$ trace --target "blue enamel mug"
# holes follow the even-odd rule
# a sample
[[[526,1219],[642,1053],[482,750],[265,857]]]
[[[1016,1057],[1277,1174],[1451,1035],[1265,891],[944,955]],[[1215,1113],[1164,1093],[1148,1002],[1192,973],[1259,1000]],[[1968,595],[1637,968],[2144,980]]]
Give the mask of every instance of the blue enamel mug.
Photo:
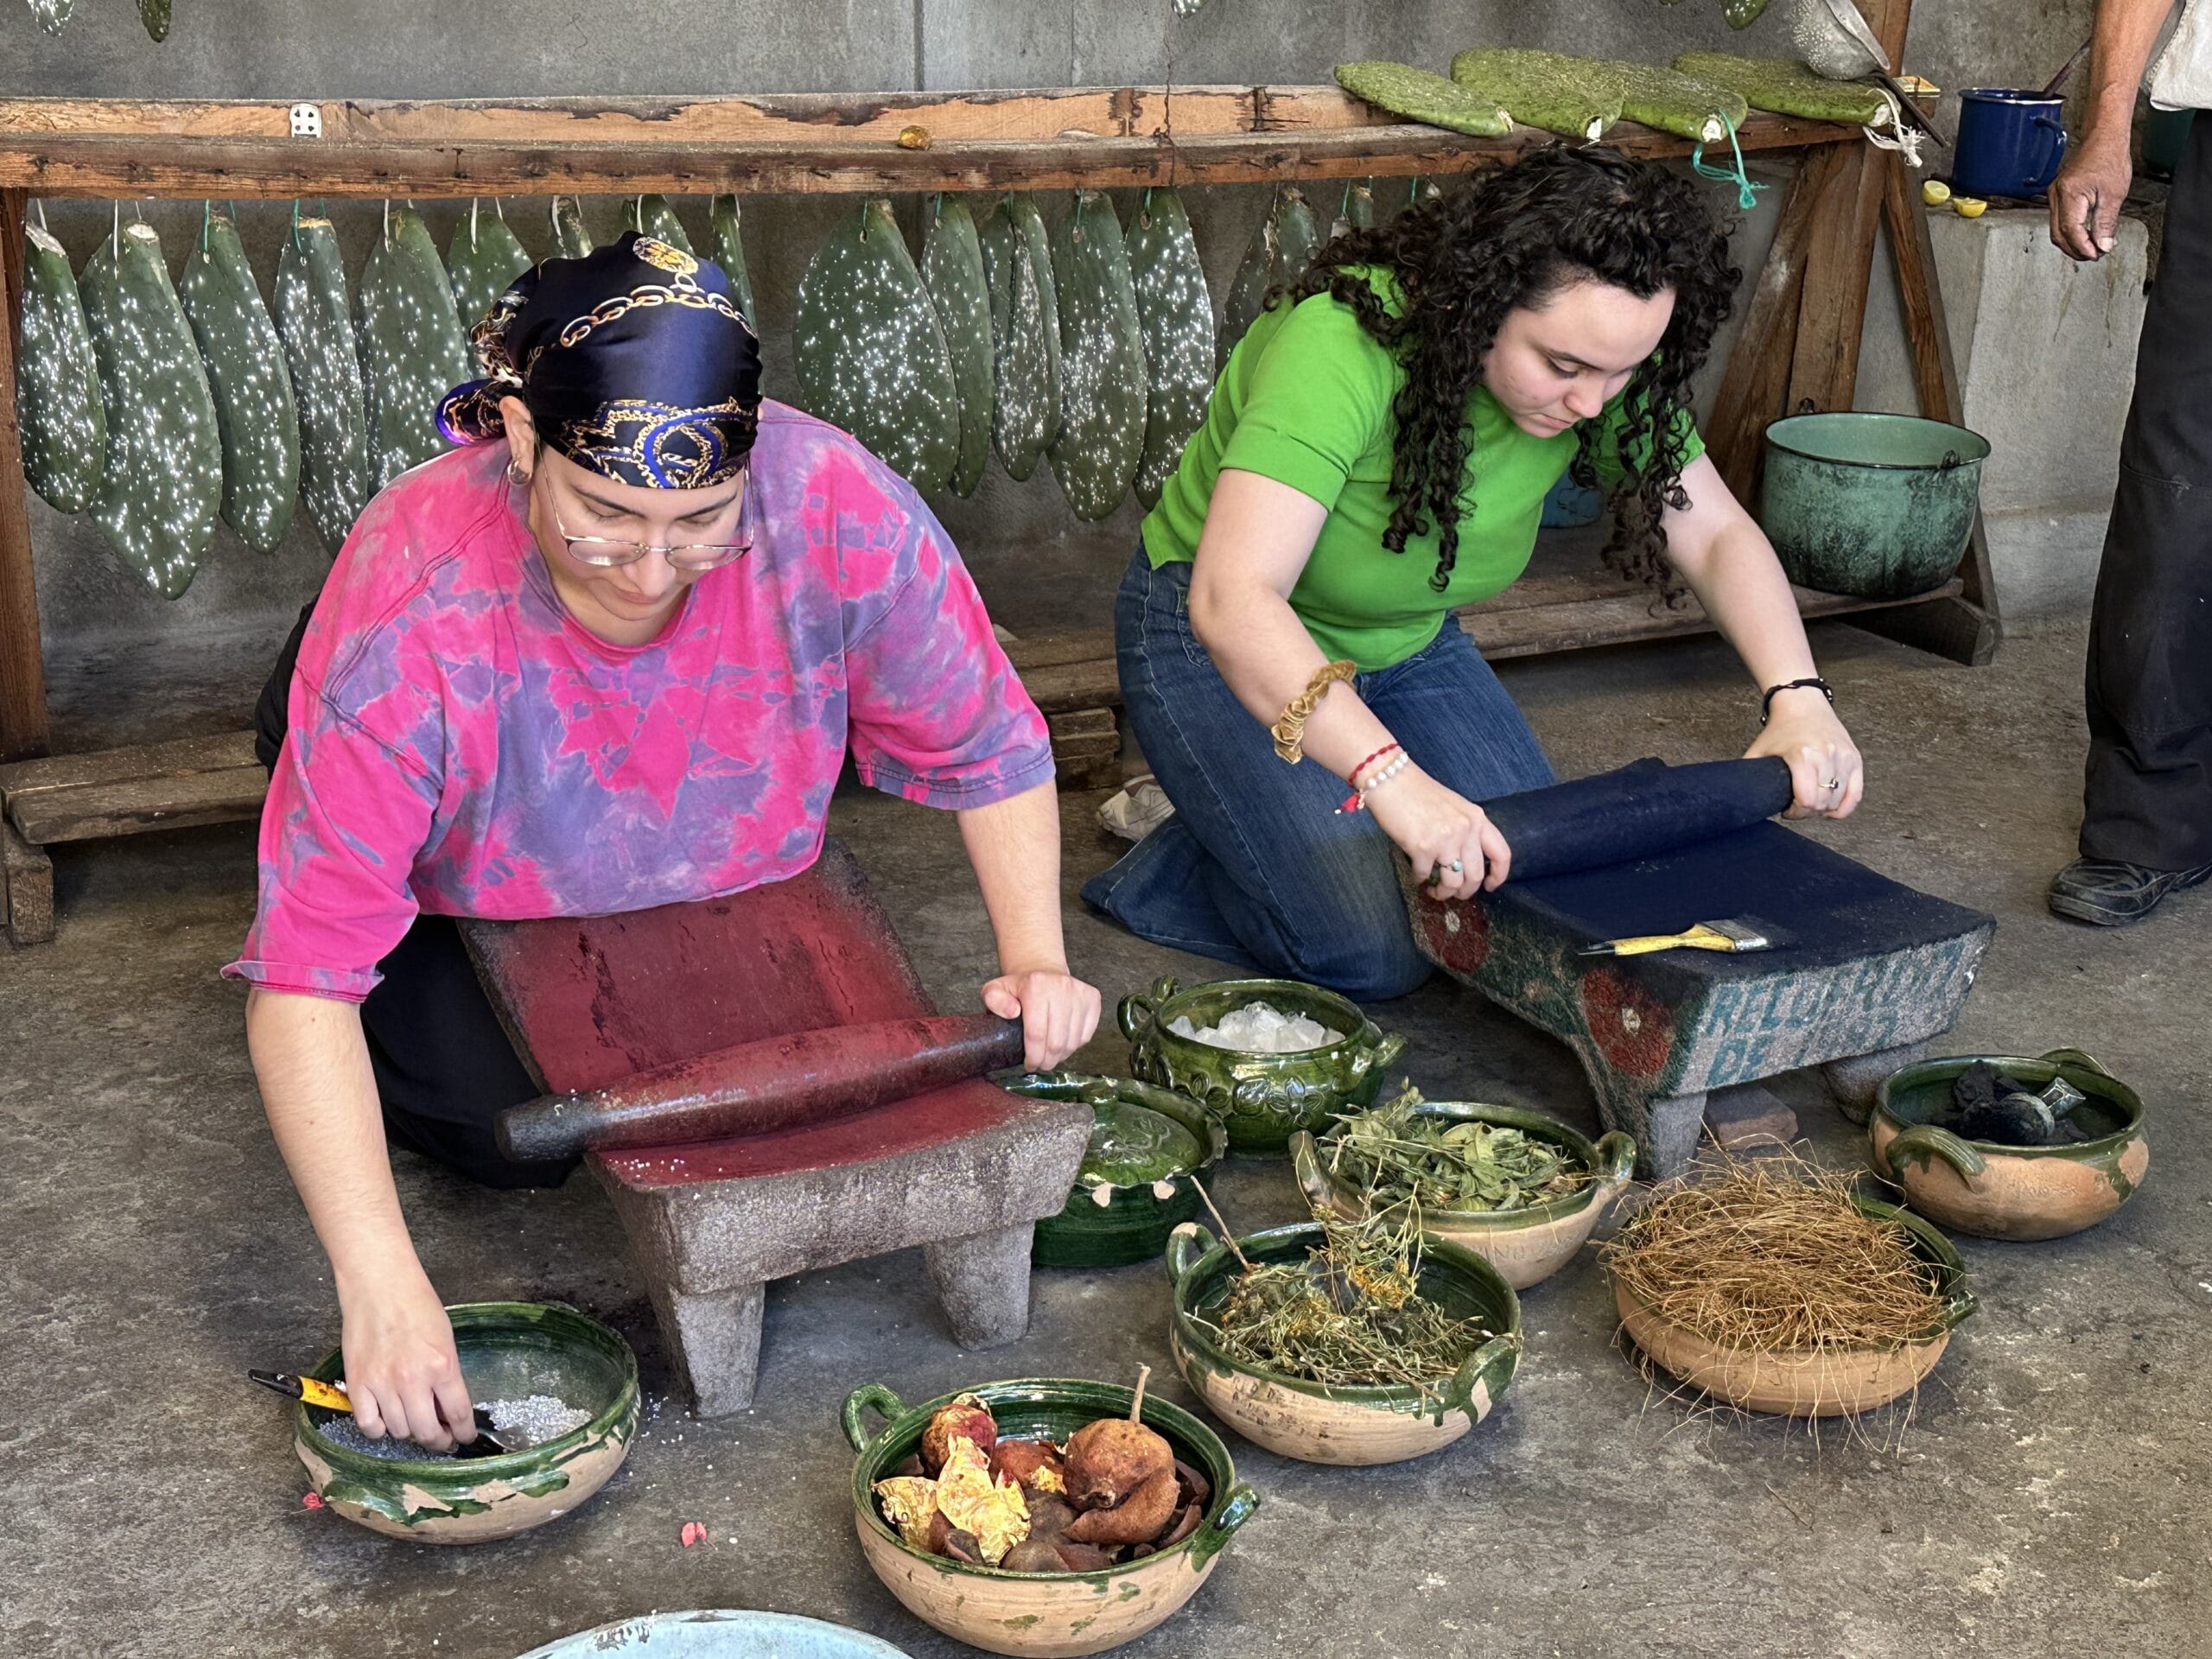
[[[1997,88],[1974,88],[1963,92],[1951,182],[1955,193],[1976,197],[2031,198],[2044,192],[2057,175],[2067,145],[2061,99],[2027,91]]]

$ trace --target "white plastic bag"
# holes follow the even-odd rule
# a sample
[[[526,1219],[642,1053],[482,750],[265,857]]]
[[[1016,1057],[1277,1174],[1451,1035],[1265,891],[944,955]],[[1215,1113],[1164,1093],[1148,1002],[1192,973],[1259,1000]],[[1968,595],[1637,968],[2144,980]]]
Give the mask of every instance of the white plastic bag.
[[[2179,19],[2153,65],[2150,77],[2149,97],[2153,106],[2161,110],[2212,109],[2212,0],[2183,0]]]

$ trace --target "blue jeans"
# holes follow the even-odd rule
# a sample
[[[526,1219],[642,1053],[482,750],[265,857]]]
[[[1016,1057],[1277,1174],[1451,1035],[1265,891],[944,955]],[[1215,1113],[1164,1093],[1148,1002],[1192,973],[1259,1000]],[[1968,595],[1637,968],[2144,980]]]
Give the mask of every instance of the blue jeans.
[[[1141,546],[1116,595],[1116,638],[1120,686],[1136,737],[1177,814],[1083,888],[1084,899],[1147,940],[1272,975],[1321,984],[1356,1001],[1389,999],[1417,988],[1431,969],[1414,944],[1392,844],[1368,813],[1337,815],[1349,786],[1316,763],[1287,766],[1274,753],[1268,731],[1236,701],[1190,626],[1188,563],[1151,568]],[[1554,772],[1525,720],[1453,618],[1436,639],[1408,660],[1356,678],[1355,690],[1421,767],[1472,801],[1552,784]]]

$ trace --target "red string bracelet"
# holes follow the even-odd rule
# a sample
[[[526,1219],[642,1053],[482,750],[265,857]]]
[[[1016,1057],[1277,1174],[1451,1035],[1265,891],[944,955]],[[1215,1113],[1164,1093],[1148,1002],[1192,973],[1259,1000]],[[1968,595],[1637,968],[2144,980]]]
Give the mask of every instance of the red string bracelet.
[[[1385,745],[1357,764],[1348,774],[1347,779],[1357,790],[1359,775],[1376,761],[1400,748],[1401,745],[1394,741]]]

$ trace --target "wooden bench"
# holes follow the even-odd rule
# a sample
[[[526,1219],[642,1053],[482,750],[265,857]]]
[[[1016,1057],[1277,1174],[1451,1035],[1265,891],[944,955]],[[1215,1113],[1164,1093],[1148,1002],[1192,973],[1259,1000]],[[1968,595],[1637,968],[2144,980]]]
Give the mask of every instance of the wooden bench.
[[[16,946],[47,942],[54,936],[53,869],[44,848],[69,842],[257,818],[266,791],[266,775],[254,756],[252,734],[239,732],[0,766],[0,875],[3,875],[8,936]]]

